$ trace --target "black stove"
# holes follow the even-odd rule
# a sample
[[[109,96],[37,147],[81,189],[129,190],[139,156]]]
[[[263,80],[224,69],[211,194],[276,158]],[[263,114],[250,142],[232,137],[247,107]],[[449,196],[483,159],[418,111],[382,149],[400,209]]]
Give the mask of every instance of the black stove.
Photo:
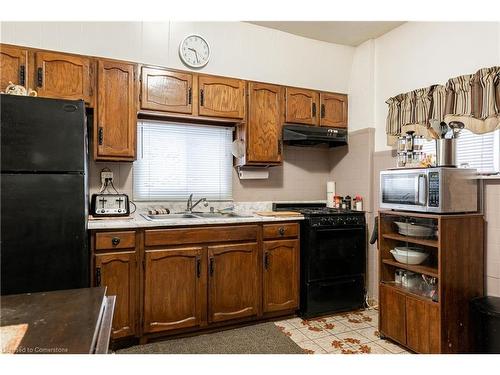
[[[273,210],[279,211],[297,211],[303,214],[305,218],[301,223],[301,296],[300,315],[304,317],[311,317],[360,308],[364,306],[365,298],[366,257],[367,243],[367,232],[364,212],[349,210],[327,208],[325,204],[321,203],[306,204],[302,203],[274,203]]]

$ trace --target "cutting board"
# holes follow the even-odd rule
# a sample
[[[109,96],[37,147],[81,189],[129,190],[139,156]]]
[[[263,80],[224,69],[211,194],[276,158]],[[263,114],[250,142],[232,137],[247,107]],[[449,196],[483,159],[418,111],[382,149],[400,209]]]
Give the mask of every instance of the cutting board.
[[[299,213],[292,211],[260,211],[255,213],[260,216],[281,217],[299,217],[303,215]]]

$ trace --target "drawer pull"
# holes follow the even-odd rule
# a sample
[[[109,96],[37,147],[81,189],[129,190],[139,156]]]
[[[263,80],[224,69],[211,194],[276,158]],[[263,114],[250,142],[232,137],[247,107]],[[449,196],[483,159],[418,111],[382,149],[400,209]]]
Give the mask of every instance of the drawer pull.
[[[281,236],[283,236],[285,233],[285,229],[284,227],[280,227],[278,231]]]
[[[120,242],[120,238],[118,237],[113,237],[111,241],[113,245],[113,246],[117,246]]]

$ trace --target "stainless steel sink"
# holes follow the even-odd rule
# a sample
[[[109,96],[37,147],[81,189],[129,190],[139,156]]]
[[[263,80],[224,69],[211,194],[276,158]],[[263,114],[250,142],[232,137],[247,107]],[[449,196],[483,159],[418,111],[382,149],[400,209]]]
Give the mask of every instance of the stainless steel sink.
[[[232,212],[227,213],[211,212],[196,212],[192,213],[184,212],[179,213],[165,214],[154,214],[156,215],[148,214],[141,214],[147,220],[154,221],[161,220],[184,219],[189,219],[212,218],[244,218],[253,217],[250,215],[244,215]]]
[[[147,220],[153,221],[160,220],[182,219],[193,218],[199,218],[199,217],[192,214],[183,213],[181,214],[153,214],[155,215],[149,214],[142,214],[143,217]]]

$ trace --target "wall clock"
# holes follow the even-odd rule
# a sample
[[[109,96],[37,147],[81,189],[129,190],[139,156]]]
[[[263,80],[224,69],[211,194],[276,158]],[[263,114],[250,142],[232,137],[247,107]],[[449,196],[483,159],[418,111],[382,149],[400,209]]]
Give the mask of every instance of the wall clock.
[[[192,68],[200,68],[204,66],[208,63],[210,56],[210,47],[207,41],[199,35],[193,34],[184,38],[180,44],[179,49],[179,55],[184,64]]]

